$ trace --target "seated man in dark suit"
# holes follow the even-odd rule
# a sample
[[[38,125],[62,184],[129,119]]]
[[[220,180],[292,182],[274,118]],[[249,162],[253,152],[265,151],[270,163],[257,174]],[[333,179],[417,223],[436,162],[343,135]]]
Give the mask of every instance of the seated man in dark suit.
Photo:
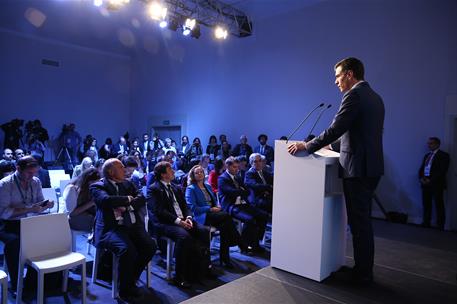
[[[419,177],[422,189],[423,205],[423,221],[422,226],[426,227],[430,227],[431,216],[432,212],[432,200],[434,199],[436,207],[437,221],[437,227],[443,231],[445,222],[445,211],[443,193],[446,188],[446,176],[449,166],[450,159],[449,154],[439,149],[440,147],[440,140],[436,137],[430,137],[427,144],[430,150],[431,151],[424,156],[419,172]]]
[[[267,165],[271,165],[271,164],[274,160],[274,148],[267,144],[268,137],[264,134],[261,134],[258,136],[259,146],[255,147],[254,152],[254,153],[258,153],[266,157],[266,161]]]
[[[240,144],[237,144],[233,149],[231,153],[231,155],[236,157],[237,156],[244,155],[247,159],[253,152],[252,148],[248,143],[247,144],[248,140],[246,135],[241,135],[240,140]]]
[[[245,185],[250,191],[249,201],[255,206],[271,214],[272,210],[273,186],[273,175],[269,172],[264,169],[264,164],[261,153],[254,153],[249,157],[249,161],[252,167],[245,173]]]
[[[242,234],[243,239],[254,252],[261,252],[264,250],[259,244],[259,240],[261,240],[265,231],[265,227],[269,217],[266,212],[247,203],[247,199],[249,192],[244,185],[244,184],[237,174],[239,170],[239,163],[235,157],[228,157],[225,162],[227,170],[218,178],[218,192],[223,210],[244,223]]]
[[[140,194],[135,186],[132,182],[125,180],[125,176],[124,167],[120,161],[116,159],[108,159],[103,166],[103,172],[104,178],[99,182],[95,183],[90,186],[90,191],[97,207],[96,214],[96,220],[94,237],[95,239],[95,246],[99,248],[105,248],[119,257],[119,296],[126,301],[142,296],[140,290],[136,287],[136,283],[141,273],[156,251],[156,243],[144,229],[143,222],[138,213],[145,205],[145,198]]]
[[[191,212],[188,208],[184,195],[172,182],[174,178],[174,171],[169,162],[161,161],[154,167],[154,174],[157,181],[148,188],[148,207],[151,222],[154,228],[149,231],[156,231],[157,235],[162,235],[172,239],[176,243],[175,247],[176,267],[175,282],[179,288],[191,288],[190,281],[200,275],[198,267],[202,262],[206,264],[208,276],[213,276],[211,272],[211,266],[208,251],[204,256],[204,262],[201,247],[209,249],[209,232],[208,228],[199,224],[193,220]]]

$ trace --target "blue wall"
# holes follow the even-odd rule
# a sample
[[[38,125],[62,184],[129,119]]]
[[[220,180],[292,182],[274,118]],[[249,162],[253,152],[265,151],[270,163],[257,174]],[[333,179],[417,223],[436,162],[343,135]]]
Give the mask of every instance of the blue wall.
[[[90,133],[98,139],[100,146],[106,137],[111,136],[116,137],[128,130],[129,125],[130,97],[130,59],[126,57],[49,40],[45,40],[8,31],[0,30],[0,41],[1,49],[0,64],[1,68],[0,77],[0,98],[3,109],[0,113],[0,122],[3,123],[15,118],[19,118],[27,120],[40,119],[44,127],[48,129],[50,137],[57,137],[60,133],[63,124],[72,122],[76,124],[76,128],[82,136]],[[43,58],[60,61],[61,65],[59,68],[40,64]],[[46,157],[51,157],[50,151]]]
[[[420,222],[421,208],[417,171],[426,148],[425,143],[428,136],[444,137],[444,106],[446,97],[457,92],[457,43],[456,38],[457,10],[455,1],[328,1],[302,10],[255,22],[255,36],[243,39],[232,38],[222,43],[206,38],[210,33],[204,33],[199,41],[178,39],[176,35],[164,36],[153,53],[139,48],[132,58],[132,112],[131,129],[136,133],[148,128],[147,121],[152,116],[169,116],[172,122],[175,115],[187,114],[186,132],[192,137],[199,135],[205,144],[210,134],[227,133],[232,144],[236,142],[240,134],[246,133],[252,144],[259,133],[266,132],[272,139],[289,133],[312,106],[322,101],[330,102],[335,106],[323,118],[316,130],[322,131],[330,122],[339,105],[341,96],[334,82],[333,66],[336,61],[348,56],[360,57],[366,65],[366,78],[386,102],[385,141],[386,174],[377,192],[387,209],[408,212],[412,221]],[[295,137],[302,138],[309,126]]]

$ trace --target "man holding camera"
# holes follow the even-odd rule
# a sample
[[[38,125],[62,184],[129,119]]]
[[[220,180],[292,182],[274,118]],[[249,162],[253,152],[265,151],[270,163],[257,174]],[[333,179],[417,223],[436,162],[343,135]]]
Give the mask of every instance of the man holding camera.
[[[5,246],[4,251],[11,281],[11,289],[14,295],[16,290],[18,273],[18,266],[20,243],[20,219],[29,216],[37,215],[47,209],[53,207],[54,203],[53,201],[44,200],[41,183],[39,179],[35,176],[39,169],[39,165],[36,159],[31,156],[26,156],[17,160],[15,173],[0,180],[0,219],[2,219],[4,226],[0,234],[0,241],[4,242]]]

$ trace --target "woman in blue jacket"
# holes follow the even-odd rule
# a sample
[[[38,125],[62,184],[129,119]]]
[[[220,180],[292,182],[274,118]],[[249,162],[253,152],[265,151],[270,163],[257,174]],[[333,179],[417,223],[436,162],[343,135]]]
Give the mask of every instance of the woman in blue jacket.
[[[234,267],[230,260],[229,251],[230,246],[238,245],[242,252],[246,252],[247,248],[240,235],[236,229],[231,217],[228,213],[224,212],[218,204],[217,200],[211,189],[211,186],[205,182],[205,178],[204,169],[199,165],[195,165],[189,172],[189,185],[186,190],[186,200],[189,207],[193,212],[195,221],[203,225],[216,227],[220,232],[221,245],[220,246],[220,263],[229,269]]]

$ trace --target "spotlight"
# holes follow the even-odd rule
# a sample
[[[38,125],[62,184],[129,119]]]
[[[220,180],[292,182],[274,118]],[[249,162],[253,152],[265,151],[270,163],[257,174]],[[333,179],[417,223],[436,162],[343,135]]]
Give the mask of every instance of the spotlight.
[[[162,28],[166,28],[168,26],[168,22],[166,20],[162,20],[161,22],[160,20],[159,26]]]
[[[226,39],[228,34],[227,30],[223,27],[221,26],[217,26],[215,29],[214,34],[216,39]]]
[[[116,10],[129,3],[131,1],[129,0],[107,0],[107,8],[111,10]],[[102,2],[103,4],[103,1],[99,1],[97,2]],[[98,0],[95,0],[94,3],[95,5],[95,2]]]
[[[194,19],[187,18],[183,26],[183,35],[186,36],[190,35],[191,31],[195,28],[196,20]]]
[[[99,7],[103,5],[103,0],[94,0],[93,2],[94,6]]]
[[[164,20],[167,14],[167,7],[166,7],[161,4],[157,2],[152,2],[148,9],[149,15],[153,20],[162,21]]]

